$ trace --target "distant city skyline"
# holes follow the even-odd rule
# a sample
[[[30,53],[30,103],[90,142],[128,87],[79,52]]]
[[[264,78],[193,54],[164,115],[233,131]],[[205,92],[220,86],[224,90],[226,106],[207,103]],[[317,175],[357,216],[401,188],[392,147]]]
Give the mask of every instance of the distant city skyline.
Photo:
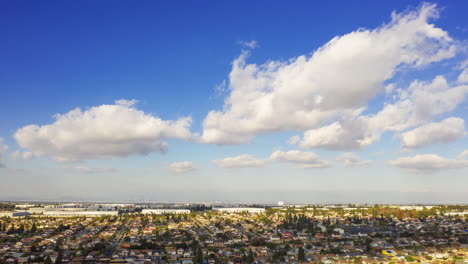
[[[0,3],[0,32],[5,40],[0,45],[0,200],[60,200],[237,202],[334,203],[468,203],[468,141],[465,121],[468,111],[468,32],[467,3],[460,1],[446,2],[344,1],[277,3],[258,1],[185,3],[169,1],[165,2],[85,1],[79,2],[29,1]]]

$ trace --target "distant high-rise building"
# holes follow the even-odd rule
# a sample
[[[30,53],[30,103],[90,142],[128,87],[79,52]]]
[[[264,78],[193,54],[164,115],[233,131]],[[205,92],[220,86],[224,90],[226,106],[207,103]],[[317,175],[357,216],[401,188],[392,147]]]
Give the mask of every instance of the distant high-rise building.
[[[278,201],[277,205],[280,206],[284,206],[284,202],[282,201]]]

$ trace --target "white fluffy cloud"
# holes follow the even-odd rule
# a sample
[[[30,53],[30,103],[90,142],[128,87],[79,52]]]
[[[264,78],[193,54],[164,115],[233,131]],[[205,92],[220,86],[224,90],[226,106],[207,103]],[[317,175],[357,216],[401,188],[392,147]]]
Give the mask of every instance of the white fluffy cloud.
[[[230,157],[218,160],[214,160],[213,162],[218,166],[222,168],[234,168],[253,167],[261,167],[265,165],[266,161],[267,160],[261,160],[247,154],[243,154],[235,157]]]
[[[34,158],[34,154],[32,152],[28,151],[23,151],[17,150],[12,153],[11,152],[11,157],[15,160],[30,160]]]
[[[367,115],[361,115],[359,110],[343,116],[341,120],[335,122],[329,125],[306,131],[302,140],[298,145],[302,148],[322,148],[336,150],[344,149],[348,150],[361,149],[379,140],[382,133],[386,131],[399,132],[429,122],[436,116],[453,111],[459,104],[463,102],[468,91],[468,85],[451,86],[443,76],[437,76],[431,82],[413,81],[407,89],[396,89],[394,102],[386,103],[382,110],[375,114]]]
[[[410,131],[406,132],[401,135],[401,141],[402,147],[407,148],[416,148],[421,147],[432,144],[439,143],[445,143],[449,142],[454,141],[461,138],[465,136],[464,124],[464,120],[459,118],[455,118],[451,117],[437,123],[430,123],[419,127]]]
[[[224,109],[220,111],[210,111],[204,121],[201,141],[218,144],[239,144],[248,142],[257,135],[272,132],[291,130],[308,131],[301,145],[305,147],[321,147],[335,149],[355,149],[369,144],[378,138],[373,131],[359,131],[346,142],[336,142],[325,134],[331,131],[344,138],[355,127],[359,128],[361,121],[355,122],[356,113],[361,112],[369,100],[385,89],[383,83],[393,77],[400,68],[415,68],[454,56],[456,51],[451,39],[445,31],[428,23],[429,19],[439,16],[435,5],[424,4],[417,10],[400,14],[392,14],[392,21],[387,24],[373,30],[360,29],[345,35],[334,38],[309,56],[300,56],[285,62],[271,61],[261,65],[247,63],[248,52],[244,52],[234,62],[229,78],[230,95],[225,99]],[[315,131],[338,117],[343,116],[351,116],[350,122],[342,121],[326,126],[320,131]],[[318,142],[310,139],[317,136],[323,140]]]
[[[180,173],[186,173],[194,170],[195,169],[193,163],[193,162],[188,161],[185,161],[181,162],[175,162],[170,164],[168,168],[171,172]]]
[[[91,174],[100,173],[108,173],[118,171],[114,168],[106,167],[95,167],[75,166],[67,166],[63,168],[65,169],[65,170],[70,172],[77,173]]]
[[[417,155],[412,157],[403,157],[389,162],[390,165],[415,172],[424,172],[428,173],[435,172],[443,170],[455,169],[459,169],[468,167],[468,160],[456,159],[449,159],[433,154],[425,154],[421,155]]]
[[[191,139],[189,128],[191,124],[191,118],[182,118],[175,121],[167,121],[134,108],[136,101],[120,100],[114,104],[97,106],[84,110],[77,108],[65,114],[55,114],[55,121],[51,124],[41,126],[35,125],[29,125],[19,129],[15,132],[14,136],[20,146],[31,151],[36,156],[52,156],[59,161],[71,161],[120,157],[124,157],[135,154],[142,155],[157,151],[162,152],[166,151],[167,147],[165,140],[170,138]]]
[[[304,134],[303,139],[299,142],[299,146],[304,149],[315,148],[320,148],[334,150],[348,150],[359,149],[367,146],[376,141],[378,137],[368,128],[367,121],[363,118],[352,118],[348,119],[344,119],[332,123],[332,124],[315,129],[307,130]]]
[[[8,146],[3,143],[3,138],[0,138],[0,168],[4,168],[6,167],[2,162],[2,158],[3,156],[9,148],[8,147]]]
[[[311,152],[306,152],[294,150],[285,152],[283,151],[276,151],[272,153],[270,157],[270,161],[289,162],[298,164],[298,168],[322,168],[329,167],[330,163],[320,158],[320,156],[315,153]]]
[[[360,157],[353,153],[349,152],[339,155],[335,160],[342,161],[346,167],[365,167],[371,164],[373,162],[370,160],[362,160]]]

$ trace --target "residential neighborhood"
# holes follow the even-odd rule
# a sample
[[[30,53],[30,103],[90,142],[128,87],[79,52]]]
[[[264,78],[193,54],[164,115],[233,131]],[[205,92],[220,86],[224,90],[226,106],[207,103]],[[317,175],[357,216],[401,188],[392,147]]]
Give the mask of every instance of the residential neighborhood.
[[[150,209],[148,205],[101,206],[99,210],[88,205],[56,206],[52,210],[65,212],[73,207],[72,214],[45,214],[46,208],[40,205],[33,205],[29,208],[13,207],[10,216],[4,215],[0,221],[0,263],[124,263],[167,264],[303,263],[468,263],[468,206],[408,206],[374,205],[339,205],[240,207],[212,208],[208,206],[193,207],[189,209]],[[35,213],[12,214],[18,210],[27,210]],[[95,215],[86,210],[98,210]],[[38,213],[42,207],[45,211]],[[108,210],[118,208],[125,210]]]

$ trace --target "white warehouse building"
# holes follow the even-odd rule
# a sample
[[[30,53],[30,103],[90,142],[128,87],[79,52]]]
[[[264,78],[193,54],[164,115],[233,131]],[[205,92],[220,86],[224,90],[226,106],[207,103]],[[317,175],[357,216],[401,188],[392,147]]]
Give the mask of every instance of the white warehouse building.
[[[54,216],[88,216],[92,217],[95,216],[114,215],[118,215],[119,211],[45,211],[44,210],[43,215]]]
[[[142,212],[144,214],[186,214],[190,213],[190,210],[186,209],[143,209]]]
[[[3,212],[0,212],[0,217],[14,217],[29,216],[30,214],[29,212],[21,211],[15,211],[13,212],[7,211]]]
[[[234,208],[214,208],[211,210],[217,211],[229,213],[238,213],[242,212],[253,213],[261,213],[265,212],[265,210],[264,208],[260,208],[240,207],[236,208],[232,207]]]

